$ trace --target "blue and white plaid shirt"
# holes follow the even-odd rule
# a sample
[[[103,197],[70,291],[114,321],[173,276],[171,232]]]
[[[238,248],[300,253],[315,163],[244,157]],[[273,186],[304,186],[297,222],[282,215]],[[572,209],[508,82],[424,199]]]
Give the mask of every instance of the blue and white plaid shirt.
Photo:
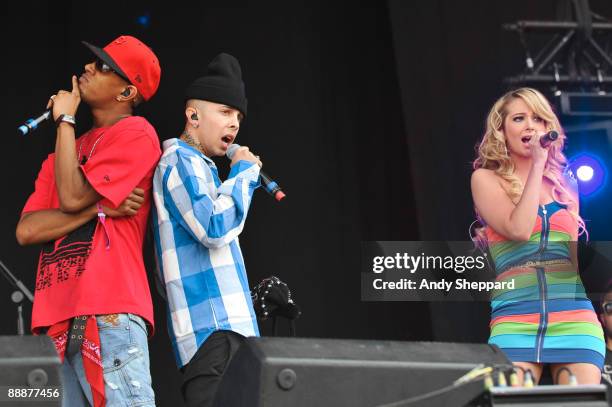
[[[205,340],[216,330],[231,330],[246,336],[258,336],[259,332],[252,304],[245,267],[238,240],[238,236],[242,231],[255,188],[259,185],[259,166],[242,160],[232,166],[227,180],[221,184],[216,166],[212,160],[179,139],[170,139],[163,143],[164,152],[157,167],[153,182],[153,192],[155,208],[152,212],[157,263],[161,281],[165,286],[167,296],[169,333],[179,368],[188,363]]]

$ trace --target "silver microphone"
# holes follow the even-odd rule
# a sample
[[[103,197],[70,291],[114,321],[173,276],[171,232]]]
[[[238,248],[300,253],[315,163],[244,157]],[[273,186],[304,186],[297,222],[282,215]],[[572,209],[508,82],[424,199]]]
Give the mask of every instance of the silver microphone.
[[[51,113],[51,109],[47,109],[44,113],[37,117],[33,119],[29,119],[22,125],[17,128],[22,135],[26,135],[31,132],[37,129],[39,124],[46,120],[50,119]]]
[[[540,144],[543,148],[547,148],[551,143],[557,139],[559,135],[556,131],[553,130],[539,138]]]

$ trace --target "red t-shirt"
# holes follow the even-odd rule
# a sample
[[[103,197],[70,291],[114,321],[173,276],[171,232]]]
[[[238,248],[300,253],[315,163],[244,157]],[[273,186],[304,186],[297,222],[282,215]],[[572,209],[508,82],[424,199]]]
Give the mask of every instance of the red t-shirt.
[[[121,120],[111,127],[93,129],[81,136],[76,143],[80,155],[79,160],[86,156],[86,162],[80,166],[85,176],[94,189],[103,197],[101,205],[117,208],[136,186],[145,190],[145,201],[135,216],[105,219],[111,246],[107,249],[107,235],[97,217],[65,236],[44,245],[39,259],[32,319],[32,330],[37,333],[40,327],[46,327],[79,315],[94,315],[118,313],[132,313],[141,316],[153,327],[153,313],[151,297],[142,255],[142,249],[151,203],[152,176],[161,153],[158,137],[154,129],[144,118],[134,116]],[[26,203],[21,213],[60,207],[55,181],[54,166],[55,154],[50,154],[43,164],[35,184],[35,190]]]

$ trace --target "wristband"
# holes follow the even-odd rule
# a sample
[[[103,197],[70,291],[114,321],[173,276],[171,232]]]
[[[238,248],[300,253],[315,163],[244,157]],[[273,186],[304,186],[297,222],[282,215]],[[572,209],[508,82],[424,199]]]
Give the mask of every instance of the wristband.
[[[106,215],[104,212],[102,207],[99,202],[96,204],[98,212],[97,217],[98,215],[98,219],[101,224],[105,234],[107,243],[106,246],[106,250],[110,250],[110,236],[107,229],[105,222],[106,222]]]
[[[77,125],[76,124],[75,117],[71,115],[65,114],[60,114],[56,120],[55,123],[57,128],[63,122],[70,123],[73,127]]]

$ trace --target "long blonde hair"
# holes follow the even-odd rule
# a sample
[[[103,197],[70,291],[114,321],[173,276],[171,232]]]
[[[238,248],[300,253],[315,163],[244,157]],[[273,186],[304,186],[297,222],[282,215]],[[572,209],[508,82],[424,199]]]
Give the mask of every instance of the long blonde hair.
[[[523,185],[519,177],[515,173],[515,166],[509,154],[503,130],[503,125],[508,113],[507,108],[508,104],[518,98],[522,99],[529,108],[544,121],[548,132],[554,130],[559,133],[559,138],[549,146],[548,158],[544,170],[543,177],[552,182],[553,186],[552,191],[553,199],[567,206],[568,211],[578,224],[579,234],[586,233],[586,226],[578,211],[578,204],[567,188],[565,177],[567,161],[562,151],[565,143],[566,137],[559,121],[547,99],[536,89],[524,87],[508,92],[498,99],[492,107],[487,117],[485,132],[481,141],[477,146],[477,157],[473,164],[474,170],[481,168],[493,170],[496,174],[509,183],[508,195],[513,202],[517,204],[523,192]],[[476,237],[474,238],[479,245],[486,244],[486,237],[484,233],[485,222],[479,215],[475,207],[478,222],[483,226],[476,229]]]

